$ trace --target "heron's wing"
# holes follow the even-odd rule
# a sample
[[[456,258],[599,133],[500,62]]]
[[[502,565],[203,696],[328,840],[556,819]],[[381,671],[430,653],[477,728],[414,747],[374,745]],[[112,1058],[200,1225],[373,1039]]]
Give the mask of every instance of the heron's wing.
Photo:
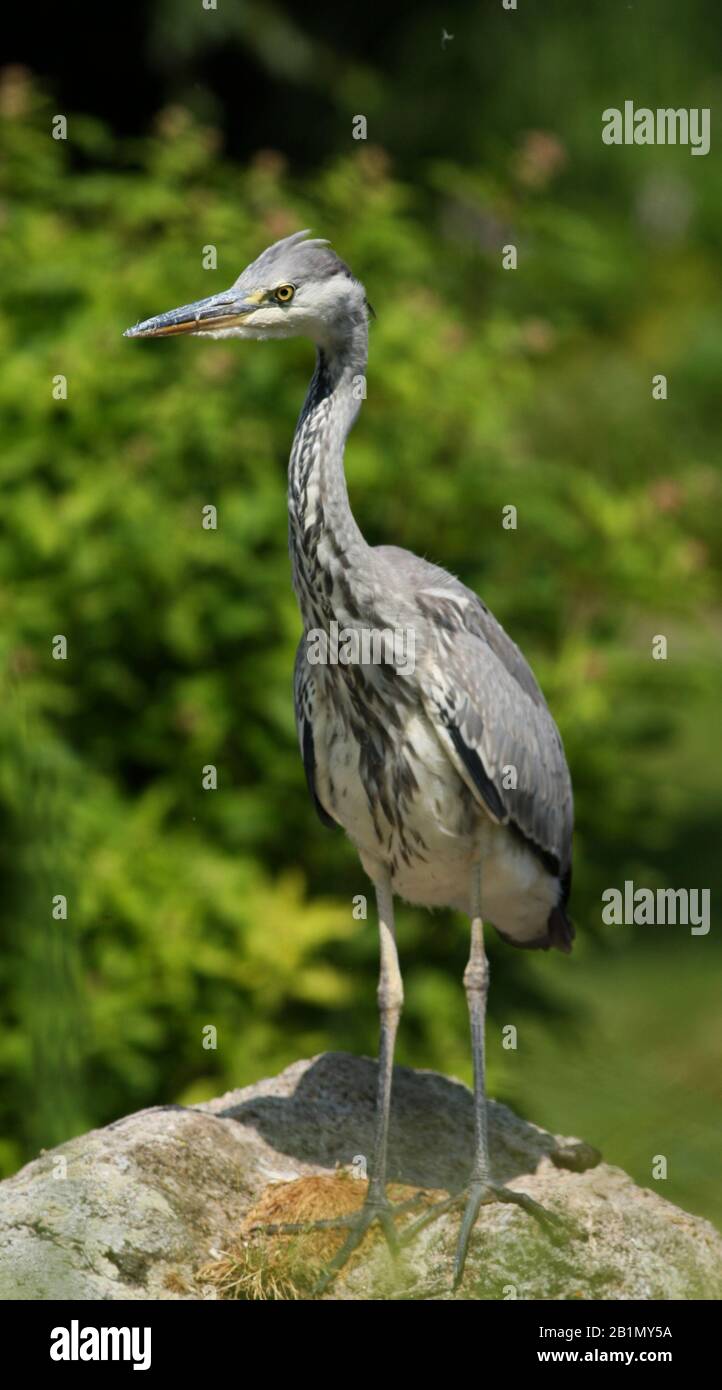
[[[567,880],[570,871],[573,805],[570,779],[559,732],[546,706],[535,702],[510,674],[488,644],[472,633],[461,631],[443,636],[435,656],[427,653],[419,676],[426,712],[450,758],[467,785],[495,822],[514,825],[554,875]]]
[[[416,672],[425,709],[451,761],[480,804],[496,822],[513,826],[567,890],[570,875],[573,816],[572,787],[561,738],[536,680],[524,657],[477,595],[445,571],[394,547],[378,548],[397,570],[403,569],[426,634]]]
[[[528,663],[520,650],[477,594],[444,569],[401,548],[393,546],[374,547],[374,553],[391,563],[396,574],[401,574],[410,592],[424,597],[422,609],[425,615],[431,607],[437,620],[450,623],[453,628],[460,622],[463,629],[476,635],[490,647],[504,667],[535,704],[545,705],[544,696]]]
[[[294,671],[294,703],[297,731],[309,792],[318,815],[323,824],[330,828],[337,828],[337,823],[325,810],[319,799],[316,786],[315,773],[316,766],[313,737],[312,716],[315,697],[313,666],[307,662],[307,643],[303,637],[297,650]]]

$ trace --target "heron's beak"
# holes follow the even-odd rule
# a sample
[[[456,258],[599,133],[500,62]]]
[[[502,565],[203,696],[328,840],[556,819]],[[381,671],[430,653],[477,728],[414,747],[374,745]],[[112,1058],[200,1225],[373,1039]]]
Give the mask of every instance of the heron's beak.
[[[123,337],[155,337],[208,332],[239,326],[250,313],[258,308],[260,297],[243,297],[230,290],[173,310],[141,322],[126,330]]]

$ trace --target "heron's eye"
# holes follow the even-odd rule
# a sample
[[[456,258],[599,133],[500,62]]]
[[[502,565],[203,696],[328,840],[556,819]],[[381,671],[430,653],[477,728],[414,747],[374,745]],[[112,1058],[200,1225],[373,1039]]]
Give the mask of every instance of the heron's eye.
[[[275,300],[280,303],[285,304],[291,301],[295,293],[295,287],[289,284],[285,284],[277,288],[274,293]]]

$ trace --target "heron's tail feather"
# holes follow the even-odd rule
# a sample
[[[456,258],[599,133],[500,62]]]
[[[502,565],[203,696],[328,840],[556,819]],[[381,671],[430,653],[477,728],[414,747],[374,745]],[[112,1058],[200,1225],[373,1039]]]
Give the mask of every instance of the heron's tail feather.
[[[509,936],[497,927],[497,933],[508,943],[518,948],[531,950],[556,948],[567,954],[571,952],[575,931],[573,924],[567,915],[564,905],[561,904],[553,908],[547,920],[545,933],[530,940],[521,940],[516,937]]]
[[[552,910],[547,922],[548,938],[548,946],[555,947],[567,954],[571,952],[575,933],[575,929],[562,904]]]

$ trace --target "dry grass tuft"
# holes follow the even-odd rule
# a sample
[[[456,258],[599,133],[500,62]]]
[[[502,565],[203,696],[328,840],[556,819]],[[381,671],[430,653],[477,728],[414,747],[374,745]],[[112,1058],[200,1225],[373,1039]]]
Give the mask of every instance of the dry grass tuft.
[[[197,1282],[215,1289],[220,1299],[255,1300],[295,1300],[309,1298],[325,1266],[341,1246],[347,1235],[346,1228],[283,1234],[257,1229],[273,1225],[311,1223],[348,1215],[360,1209],[366,1196],[367,1183],[343,1173],[330,1176],[309,1176],[268,1186],[246,1216],[236,1241],[220,1258],[204,1265],[196,1274]],[[392,1204],[419,1197],[419,1206],[428,1205],[443,1195],[398,1184],[389,1184],[387,1192]],[[349,1261],[351,1267],[369,1246],[384,1238],[380,1229],[374,1225]],[[418,1212],[412,1211],[400,1217],[399,1226]]]

